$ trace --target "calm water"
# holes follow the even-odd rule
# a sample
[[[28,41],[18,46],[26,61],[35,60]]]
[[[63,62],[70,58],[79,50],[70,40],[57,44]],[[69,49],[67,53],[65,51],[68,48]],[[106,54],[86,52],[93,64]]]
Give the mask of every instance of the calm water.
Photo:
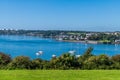
[[[40,57],[40,58],[48,60],[52,58],[50,57],[54,54],[58,56],[71,50],[75,50],[76,52],[76,54],[80,54],[80,55],[84,53],[87,48],[91,46],[94,48],[93,54],[98,55],[102,53],[103,54],[107,54],[111,56],[117,54],[119,54],[120,52],[120,45],[112,45],[96,44],[87,44],[79,43],[65,42],[61,42],[50,39],[38,38],[38,37],[22,36],[2,36],[4,35],[0,36],[0,51],[11,55],[11,57],[22,56],[20,55],[28,56],[32,59],[36,58],[37,57],[35,53],[41,50],[45,53]]]

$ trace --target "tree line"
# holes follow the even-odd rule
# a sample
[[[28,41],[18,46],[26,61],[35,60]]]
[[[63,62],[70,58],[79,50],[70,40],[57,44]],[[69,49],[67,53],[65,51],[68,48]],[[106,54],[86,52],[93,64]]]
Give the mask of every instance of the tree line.
[[[48,70],[52,69],[53,70],[67,70],[71,69],[76,70],[85,70],[102,69],[120,69],[120,55],[109,56],[104,54],[98,55],[93,55],[92,52],[93,48],[91,47],[89,47],[84,54],[78,57],[77,57],[73,54],[68,53],[62,54],[62,55],[58,57],[54,57],[50,60],[49,61],[38,58],[34,59],[30,59],[29,57],[23,56],[18,56],[14,58],[11,58],[10,55],[0,52],[0,69],[8,69],[12,70],[17,69],[27,69],[31,70],[33,69]]]

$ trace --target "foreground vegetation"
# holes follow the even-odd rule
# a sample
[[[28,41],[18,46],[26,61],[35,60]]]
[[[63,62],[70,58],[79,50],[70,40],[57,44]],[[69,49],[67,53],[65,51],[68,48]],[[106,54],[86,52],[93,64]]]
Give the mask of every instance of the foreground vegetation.
[[[118,70],[1,70],[0,73],[0,80],[120,80],[120,75],[119,77],[120,71]]]
[[[120,69],[120,55],[116,55],[111,57],[104,54],[98,55],[97,56],[92,54],[92,52],[93,48],[91,47],[89,48],[88,48],[84,54],[80,56],[77,56],[74,54],[69,53],[63,54],[62,55],[58,57],[54,56],[50,61],[43,60],[39,58],[31,60],[29,57],[23,56],[19,56],[15,58],[12,59],[9,55],[2,53],[0,53],[0,69],[13,69],[11,70],[18,69],[27,69],[32,70],[36,69],[47,70],[72,70],[70,69],[75,70],[87,70],[85,69],[89,70],[104,69]]]

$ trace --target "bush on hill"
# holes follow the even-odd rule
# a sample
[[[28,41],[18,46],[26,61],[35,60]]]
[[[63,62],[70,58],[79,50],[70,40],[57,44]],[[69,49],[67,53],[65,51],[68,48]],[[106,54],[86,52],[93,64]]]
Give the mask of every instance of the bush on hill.
[[[77,57],[74,55],[72,55],[69,53],[62,54],[62,55],[58,57],[54,57],[49,61],[43,60],[39,58],[31,60],[29,57],[23,56],[19,56],[15,58],[11,59],[12,58],[8,55],[3,53],[0,53],[0,69],[48,69],[46,70],[51,69],[60,69],[64,70],[73,69],[90,69],[88,70],[95,69],[120,69],[120,55],[116,55],[111,57],[107,55],[104,54],[98,55],[97,56],[92,54],[92,52],[93,48],[89,47],[91,48],[88,48],[84,54],[78,57]]]

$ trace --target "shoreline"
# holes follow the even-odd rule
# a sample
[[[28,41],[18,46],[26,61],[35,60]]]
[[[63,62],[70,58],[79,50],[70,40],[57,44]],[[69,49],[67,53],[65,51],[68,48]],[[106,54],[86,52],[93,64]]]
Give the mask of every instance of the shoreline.
[[[56,41],[68,42],[77,42],[82,43],[86,43],[86,41],[82,41],[70,40],[58,40]]]
[[[80,43],[93,44],[114,44],[116,43],[112,43],[106,42],[106,43],[98,41],[94,41],[90,40],[83,41],[71,40],[56,40],[58,41],[67,42],[71,42]]]
[[[100,42],[96,41],[83,41],[71,40],[56,40],[59,41],[66,42],[70,42],[81,43],[94,44],[98,44]]]

